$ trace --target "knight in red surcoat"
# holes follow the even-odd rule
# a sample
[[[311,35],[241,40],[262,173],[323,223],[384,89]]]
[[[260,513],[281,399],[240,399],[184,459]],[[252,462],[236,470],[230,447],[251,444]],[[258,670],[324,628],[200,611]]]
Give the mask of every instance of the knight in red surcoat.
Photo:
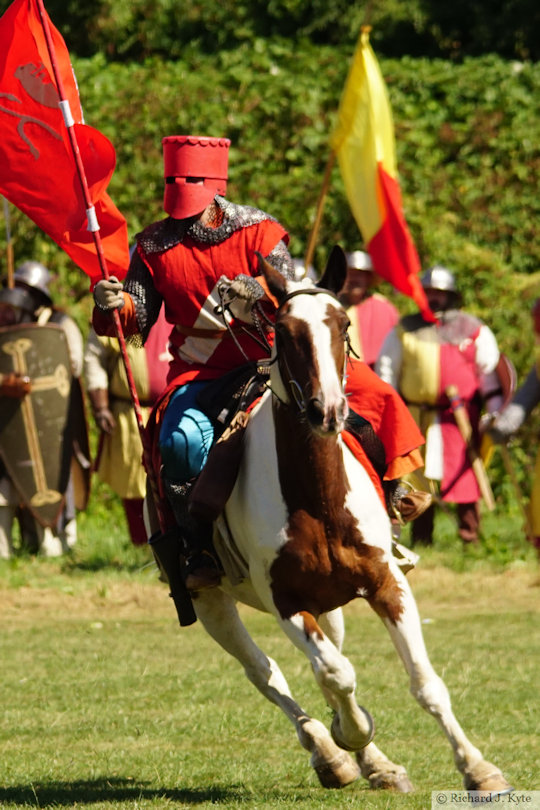
[[[219,583],[220,571],[211,550],[211,526],[188,512],[189,493],[206,460],[215,437],[216,423],[200,405],[202,392],[209,384],[248,363],[266,357],[272,341],[272,316],[274,309],[258,267],[258,252],[287,278],[294,279],[294,266],[287,247],[289,237],[285,229],[272,217],[257,208],[235,204],[223,197],[226,191],[229,139],[174,135],[163,139],[165,178],[164,209],[169,217],[154,223],[137,235],[137,245],[123,286],[113,277],[95,285],[93,323],[97,334],[114,334],[110,312],[117,309],[125,335],[141,334],[143,342],[164,303],[166,320],[170,323],[170,365],[167,387],[154,410],[157,442],[156,467],[179,528],[188,562],[184,573],[186,588],[193,590]],[[411,442],[416,448],[423,440],[419,432]],[[224,301],[235,300],[235,306],[226,311]],[[403,445],[411,445],[409,431]],[[358,376],[351,371],[351,385]],[[253,318],[255,310],[265,317]]]

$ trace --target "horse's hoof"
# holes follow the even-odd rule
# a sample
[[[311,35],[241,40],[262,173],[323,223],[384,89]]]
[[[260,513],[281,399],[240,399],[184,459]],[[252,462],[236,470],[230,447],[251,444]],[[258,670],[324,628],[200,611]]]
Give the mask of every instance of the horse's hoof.
[[[370,743],[373,739],[375,734],[375,722],[371,715],[364,707],[360,706],[359,707],[368,722],[368,732],[364,739],[359,739],[354,742],[345,742],[341,730],[339,714],[335,714],[330,729],[333,740],[339,747],[347,751],[356,751],[360,750]]]
[[[360,772],[359,767],[347,753],[342,752],[332,760],[313,765],[315,771],[323,788],[336,789],[342,788],[358,779]]]
[[[491,763],[484,761],[473,768],[470,772],[466,772],[464,778],[464,787],[469,790],[480,791],[489,794],[493,797],[510,793],[514,791],[514,789],[505,778],[500,770]]]
[[[414,792],[414,788],[404,768],[398,771],[378,772],[371,774],[368,778],[369,784],[371,789],[382,790],[392,790],[401,793],[410,793]]]

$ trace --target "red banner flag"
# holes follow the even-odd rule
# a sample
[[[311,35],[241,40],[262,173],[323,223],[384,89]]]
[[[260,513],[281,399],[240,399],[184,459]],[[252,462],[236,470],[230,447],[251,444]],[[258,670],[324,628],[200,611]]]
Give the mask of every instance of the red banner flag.
[[[93,237],[87,226],[87,211],[64,116],[71,115],[92,203],[95,209],[103,251],[109,272],[123,278],[130,262],[126,221],[105,191],[115,166],[115,151],[110,141],[96,129],[85,125],[74,74],[64,40],[42,9],[49,26],[61,85],[70,110],[63,112],[59,105],[60,97],[37,0],[15,0],[0,19],[0,192],[51,237],[95,283],[102,275]]]
[[[413,298],[426,319],[434,322],[435,318],[429,308],[425,293],[419,281],[420,261],[404,217],[397,174],[392,113],[385,84],[374,53],[369,42],[369,31],[366,27],[361,33],[353,61],[341,99],[336,126],[331,139],[332,147],[337,156],[350,205],[372,260],[375,271],[401,292]]]

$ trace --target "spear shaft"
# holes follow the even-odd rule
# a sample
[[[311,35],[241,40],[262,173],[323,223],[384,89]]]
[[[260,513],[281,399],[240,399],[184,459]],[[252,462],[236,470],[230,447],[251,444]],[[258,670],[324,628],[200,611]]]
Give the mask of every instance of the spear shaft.
[[[7,285],[10,289],[14,287],[14,258],[9,209],[9,205],[7,200],[4,196],[3,201],[3,205],[6,234],[6,246],[7,268]]]
[[[60,100],[59,104],[65,123],[86,209],[88,228],[92,235],[101,272],[104,279],[109,279],[109,274],[94,205],[91,200],[86,174],[77,139],[73,119],[58,65],[52,36],[43,0],[36,0]],[[142,411],[134,380],[118,310],[113,311],[114,326],[120,348],[142,445],[144,464],[151,487],[161,528],[165,529],[164,517],[160,505],[160,500],[157,483],[153,470],[151,450],[143,421]]]

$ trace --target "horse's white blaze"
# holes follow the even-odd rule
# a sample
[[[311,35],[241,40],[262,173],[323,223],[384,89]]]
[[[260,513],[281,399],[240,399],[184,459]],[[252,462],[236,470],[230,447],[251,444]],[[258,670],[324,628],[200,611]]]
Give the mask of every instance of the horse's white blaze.
[[[310,331],[315,354],[315,358],[319,369],[319,380],[321,387],[322,402],[325,413],[325,423],[333,419],[338,419],[341,428],[348,411],[343,383],[341,376],[342,369],[337,370],[332,351],[331,331],[324,321],[324,315],[329,304],[337,309],[336,303],[332,297],[321,295],[314,296],[299,296],[291,301],[291,314],[304,320]]]

